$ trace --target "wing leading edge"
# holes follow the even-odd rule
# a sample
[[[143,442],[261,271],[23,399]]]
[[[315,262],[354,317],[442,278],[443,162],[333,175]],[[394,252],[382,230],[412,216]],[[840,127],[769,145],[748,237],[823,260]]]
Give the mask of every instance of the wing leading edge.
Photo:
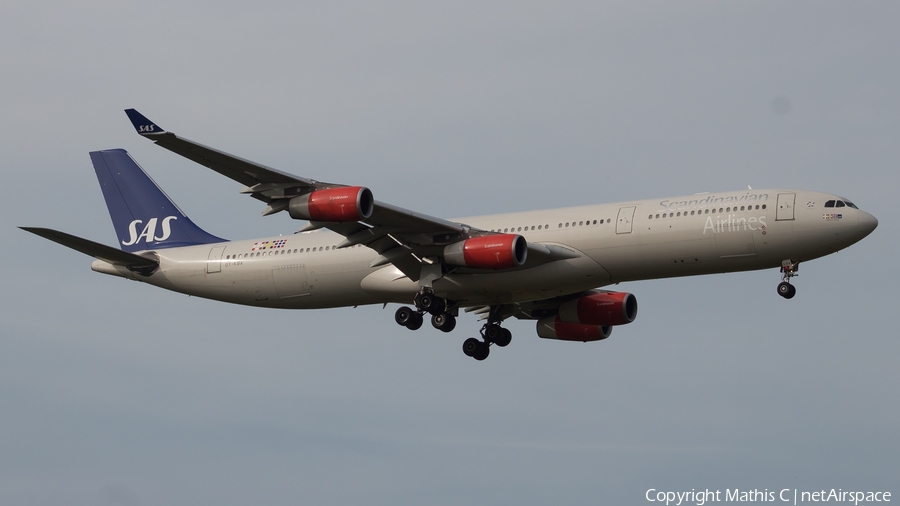
[[[340,248],[363,244],[381,255],[371,265],[393,264],[412,280],[417,281],[428,275],[434,275],[433,258],[442,256],[446,246],[460,241],[493,233],[374,200],[370,215],[344,221],[320,221],[310,216],[309,222],[301,231],[326,228],[346,237]],[[340,188],[354,189],[345,185],[318,181],[289,174],[203,145],[179,136],[162,128],[134,109],[125,110],[138,134],[173,152],[209,168],[246,186],[240,191],[268,204],[262,215],[274,214],[292,207],[292,199],[324,190]],[[579,256],[570,251],[556,251],[540,245],[528,244],[528,252],[541,263]]]

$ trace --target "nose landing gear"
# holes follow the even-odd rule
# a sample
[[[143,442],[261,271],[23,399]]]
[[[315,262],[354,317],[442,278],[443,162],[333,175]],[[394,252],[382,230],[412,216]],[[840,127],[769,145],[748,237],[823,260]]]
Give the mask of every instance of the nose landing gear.
[[[794,297],[796,293],[796,288],[790,284],[790,279],[795,276],[796,276],[799,269],[799,262],[795,262],[791,260],[784,260],[782,263],[781,269],[783,281],[778,284],[777,290],[778,294],[786,299],[790,299]]]

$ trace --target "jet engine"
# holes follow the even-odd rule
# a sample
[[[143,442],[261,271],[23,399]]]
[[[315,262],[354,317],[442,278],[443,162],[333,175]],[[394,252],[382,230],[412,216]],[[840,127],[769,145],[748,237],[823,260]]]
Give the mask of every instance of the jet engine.
[[[340,187],[317,190],[291,199],[288,208],[291,218],[325,222],[353,222],[369,218],[374,210],[374,200],[372,192],[368,188],[356,186]]]
[[[537,323],[537,335],[542,338],[570,341],[579,341],[586,342],[603,340],[610,336],[613,327],[605,324],[604,326],[562,322],[558,316],[552,316],[541,319]]]
[[[449,245],[444,248],[444,260],[451,265],[483,269],[491,269],[496,270],[514,268],[524,264],[527,257],[527,242],[521,235],[513,234],[496,234],[472,238]]]
[[[559,306],[558,315],[561,321],[566,323],[608,326],[627,324],[633,322],[636,317],[638,308],[636,297],[630,293],[620,292],[596,292],[564,303]]]

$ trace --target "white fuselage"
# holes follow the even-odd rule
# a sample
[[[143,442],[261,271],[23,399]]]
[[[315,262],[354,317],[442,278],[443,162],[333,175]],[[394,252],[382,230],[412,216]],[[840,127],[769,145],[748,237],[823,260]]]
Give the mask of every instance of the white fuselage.
[[[625,281],[739,271],[779,267],[784,260],[805,261],[838,251],[868,235],[877,223],[870,214],[851,207],[823,208],[824,202],[841,197],[816,192],[788,190],[750,190],[744,191],[463,218],[454,220],[480,229],[520,234],[530,243],[558,246],[575,253],[577,257],[503,271],[451,271],[433,283],[434,293],[465,306],[544,299]],[[391,265],[371,267],[380,255],[363,245],[336,249],[344,237],[325,229],[296,235],[154,250],[161,266],[151,276],[143,276],[96,259],[93,270],[135,279],[177,292],[240,304],[280,308],[320,308],[392,302],[409,303],[420,287]]]

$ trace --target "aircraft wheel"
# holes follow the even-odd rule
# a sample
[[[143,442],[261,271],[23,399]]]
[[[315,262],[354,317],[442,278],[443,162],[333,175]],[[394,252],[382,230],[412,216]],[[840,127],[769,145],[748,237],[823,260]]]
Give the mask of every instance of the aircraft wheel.
[[[503,339],[503,328],[496,324],[490,324],[485,327],[484,332],[484,337],[486,342],[497,342]]]
[[[479,342],[479,347],[472,356],[476,360],[481,361],[485,360],[488,356],[490,352],[490,347],[489,343],[483,342]]]
[[[462,347],[464,354],[470,357],[474,357],[476,351],[480,348],[483,343],[479,340],[475,338],[468,338],[463,343]]]
[[[417,308],[435,315],[445,312],[446,304],[444,300],[431,293],[425,292],[417,294],[415,301]]]
[[[406,325],[409,330],[417,330],[422,327],[423,322],[423,318],[422,314],[418,313],[414,313],[408,324]]]
[[[451,331],[455,328],[456,324],[456,319],[454,316],[447,313],[440,313],[432,316],[431,321],[433,327],[446,333]]]
[[[504,347],[510,344],[512,337],[511,331],[505,328],[500,328],[501,334],[499,338],[493,341],[497,346]]]
[[[793,298],[796,293],[796,288],[788,282],[780,282],[777,288],[778,294],[785,298],[785,299],[789,299]]]
[[[395,313],[395,322],[402,326],[408,327],[410,322],[414,319],[413,315],[417,314],[412,308],[405,306],[401,306]]]

